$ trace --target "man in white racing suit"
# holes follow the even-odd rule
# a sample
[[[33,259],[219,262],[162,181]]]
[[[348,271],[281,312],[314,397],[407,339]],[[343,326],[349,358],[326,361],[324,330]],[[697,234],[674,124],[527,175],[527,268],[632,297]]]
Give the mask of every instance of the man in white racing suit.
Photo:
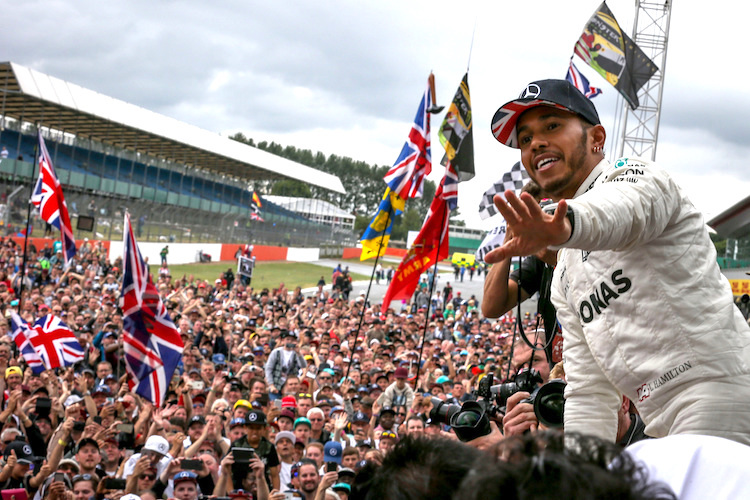
[[[521,150],[522,162],[533,180],[558,203],[542,210],[532,197],[505,192],[507,203],[497,196],[495,202],[514,237],[487,256],[486,262],[496,262],[514,255],[529,255],[546,247],[561,248],[552,283],[552,297],[564,334],[563,354],[568,384],[566,388],[565,430],[593,434],[614,442],[617,429],[617,412],[623,394],[634,402],[652,437],[676,434],[707,434],[750,444],[750,330],[732,301],[731,287],[719,270],[714,249],[702,217],[669,175],[646,160],[625,157],[609,165],[602,151],[606,136],[593,104],[565,80],[547,80],[530,83],[520,97],[499,108],[493,120],[493,134],[502,143]]]

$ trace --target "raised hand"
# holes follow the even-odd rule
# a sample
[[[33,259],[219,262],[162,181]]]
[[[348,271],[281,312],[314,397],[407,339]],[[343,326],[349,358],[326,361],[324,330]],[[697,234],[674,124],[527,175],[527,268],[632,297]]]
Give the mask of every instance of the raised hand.
[[[524,256],[534,254],[551,246],[559,245],[566,242],[571,237],[571,226],[566,217],[567,203],[563,200],[559,201],[555,214],[551,215],[543,211],[534,198],[527,193],[522,193],[519,198],[510,190],[505,192],[506,202],[500,195],[496,195],[493,201],[505,220],[509,229],[513,233],[513,237],[509,239],[500,247],[488,253],[485,258],[485,262],[492,263],[499,262],[514,256]]]

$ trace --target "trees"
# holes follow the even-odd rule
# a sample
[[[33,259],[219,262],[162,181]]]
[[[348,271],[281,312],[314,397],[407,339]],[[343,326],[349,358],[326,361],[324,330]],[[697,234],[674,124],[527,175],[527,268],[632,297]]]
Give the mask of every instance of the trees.
[[[386,186],[382,180],[389,167],[373,165],[334,154],[327,156],[323,153],[289,146],[285,147],[274,142],[261,141],[256,145],[253,140],[238,132],[229,138],[339,177],[346,191],[345,195],[335,193],[316,186],[310,186],[298,181],[287,179],[271,182],[271,194],[275,195],[314,198],[327,201],[357,216],[356,232],[362,224],[361,220],[367,219],[362,229],[369,223],[381,200]],[[420,228],[436,190],[435,182],[426,179],[422,198],[407,200],[405,216],[396,216],[392,239],[405,239],[408,231]]]

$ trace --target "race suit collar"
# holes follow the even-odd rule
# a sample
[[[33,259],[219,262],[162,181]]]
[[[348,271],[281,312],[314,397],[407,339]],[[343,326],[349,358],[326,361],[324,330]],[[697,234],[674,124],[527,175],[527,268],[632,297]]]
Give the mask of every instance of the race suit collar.
[[[609,163],[606,159],[602,159],[592,170],[588,177],[584,181],[579,187],[575,194],[574,198],[576,198],[593,188],[596,181],[605,169],[609,167]]]

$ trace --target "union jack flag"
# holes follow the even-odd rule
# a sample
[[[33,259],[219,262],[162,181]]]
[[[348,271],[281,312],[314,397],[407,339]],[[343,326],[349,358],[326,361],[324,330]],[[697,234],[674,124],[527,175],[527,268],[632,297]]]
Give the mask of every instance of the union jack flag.
[[[22,355],[34,373],[38,373],[55,368],[74,364],[84,358],[84,350],[71,330],[57,316],[47,315],[39,318],[31,328],[18,314],[12,313],[11,319],[12,337]]]
[[[123,278],[121,298],[121,306],[123,313],[123,339],[126,368],[129,375],[128,383],[131,390],[150,401],[157,407],[161,405],[170,381],[181,358],[183,347],[182,340],[163,303],[148,273],[133,233],[130,221],[130,215],[126,212],[124,226]]]
[[[588,98],[590,99],[602,93],[601,88],[592,87],[586,77],[582,74],[579,71],[571,59],[568,71],[566,76],[566,80],[570,81],[578,90]]]
[[[384,180],[391,190],[404,199],[422,196],[424,179],[431,171],[430,115],[429,111],[432,106],[431,79],[428,79],[427,88],[420,102],[416,116],[408,137],[394,165],[384,176]]]
[[[250,214],[250,220],[253,220],[261,222],[265,222],[264,220],[259,213],[255,212],[254,212]]]
[[[38,134],[39,146],[39,177],[30,201],[39,209],[41,218],[61,231],[62,248],[64,260],[67,265],[76,253],[75,240],[66,203],[64,199],[61,183],[56,175],[52,162],[40,130]]]

